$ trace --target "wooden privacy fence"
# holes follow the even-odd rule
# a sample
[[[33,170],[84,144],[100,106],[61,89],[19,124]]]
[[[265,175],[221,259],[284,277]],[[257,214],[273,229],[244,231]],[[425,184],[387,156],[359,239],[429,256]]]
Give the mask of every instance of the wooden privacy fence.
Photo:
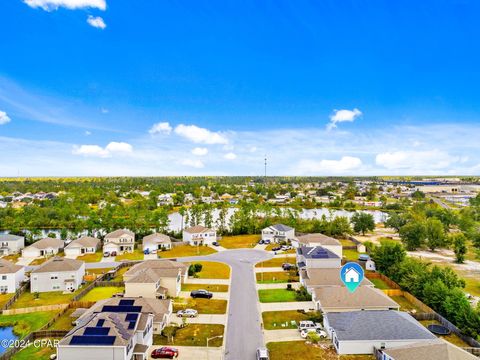
[[[8,302],[4,304],[0,310],[1,310],[2,314],[4,310],[9,309],[18,298],[28,289],[30,285],[30,281],[26,281],[15,293],[14,296],[7,301]]]
[[[12,309],[4,310],[2,314],[5,315],[10,315],[23,314],[35,312],[59,311],[63,310],[67,308],[68,308],[69,304],[54,304],[52,305],[37,306],[24,308]]]
[[[365,276],[369,279],[379,279],[386,283],[391,289],[401,289],[401,287],[395,282],[386,276],[380,273],[376,272],[366,272]]]

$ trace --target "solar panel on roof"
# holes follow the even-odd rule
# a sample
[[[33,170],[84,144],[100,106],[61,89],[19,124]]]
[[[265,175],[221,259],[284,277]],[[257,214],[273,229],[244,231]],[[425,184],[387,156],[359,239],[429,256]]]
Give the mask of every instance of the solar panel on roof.
[[[135,302],[135,300],[127,299],[123,299],[119,301],[119,305],[122,306],[133,306]]]
[[[128,329],[134,329],[136,324],[136,321],[131,321],[130,323],[129,321]]]
[[[119,312],[137,313],[141,312],[142,307],[140,306],[129,306],[117,305],[119,306],[113,305],[104,305],[102,309],[102,312],[116,312],[121,313]]]
[[[97,322],[96,326],[98,327],[102,327],[104,325],[105,321],[105,319],[99,319]]]
[[[93,336],[83,335],[81,336],[77,335],[72,336],[72,337],[70,341],[70,345],[113,345],[115,341],[115,336]]]
[[[125,320],[128,321],[136,321],[138,318],[139,314],[137,313],[129,313],[128,315],[127,313]]]
[[[108,335],[110,329],[105,327],[87,327],[86,329],[85,327],[84,335],[99,336],[104,335],[102,336]]]

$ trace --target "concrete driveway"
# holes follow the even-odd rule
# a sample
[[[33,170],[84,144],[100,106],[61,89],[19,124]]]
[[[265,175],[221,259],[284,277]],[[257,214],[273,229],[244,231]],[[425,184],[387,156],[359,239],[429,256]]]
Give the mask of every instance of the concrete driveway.
[[[226,324],[227,316],[226,314],[199,314],[197,317],[193,318],[187,318],[187,323],[192,324],[217,324],[224,325]],[[178,324],[182,324],[182,319],[176,316],[172,316],[171,321]]]
[[[179,356],[176,360],[223,360],[223,347],[209,347],[208,349],[205,347],[194,347],[182,346],[168,345],[175,348],[179,350]],[[152,359],[150,355],[153,350],[154,349],[162,347],[157,345],[155,346],[151,346],[148,352],[148,359]]]
[[[285,302],[263,303],[260,304],[260,308],[261,312],[270,311],[276,311],[299,310],[306,310],[304,311],[314,310],[314,305],[312,301],[305,301],[301,302]]]
[[[264,333],[265,341],[266,343],[271,342],[294,341],[298,341],[302,339],[298,330],[296,329],[285,329],[281,330],[265,330]]]

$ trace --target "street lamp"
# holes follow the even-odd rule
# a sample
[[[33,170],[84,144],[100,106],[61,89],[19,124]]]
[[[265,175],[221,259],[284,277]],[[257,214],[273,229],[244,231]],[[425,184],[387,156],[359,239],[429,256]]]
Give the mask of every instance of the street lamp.
[[[216,336],[209,338],[206,339],[207,345],[207,360],[209,359],[209,347],[208,345],[210,340],[212,340],[218,338],[223,338],[223,335],[218,335],[220,336]]]

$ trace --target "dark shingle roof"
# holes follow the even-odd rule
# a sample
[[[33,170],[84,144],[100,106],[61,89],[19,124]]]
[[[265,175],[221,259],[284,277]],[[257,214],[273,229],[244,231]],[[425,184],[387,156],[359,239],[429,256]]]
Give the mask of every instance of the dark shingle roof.
[[[297,254],[303,256],[307,259],[340,259],[338,258],[340,257],[331,251],[320,246],[312,247],[308,247],[302,246],[298,248],[297,249]]]
[[[276,225],[272,225],[271,227],[278,231],[286,232],[287,231],[291,231],[293,228],[290,227],[282,224],[274,224]]]
[[[23,237],[15,235],[7,234],[0,234],[0,241],[18,241],[24,239]]]

